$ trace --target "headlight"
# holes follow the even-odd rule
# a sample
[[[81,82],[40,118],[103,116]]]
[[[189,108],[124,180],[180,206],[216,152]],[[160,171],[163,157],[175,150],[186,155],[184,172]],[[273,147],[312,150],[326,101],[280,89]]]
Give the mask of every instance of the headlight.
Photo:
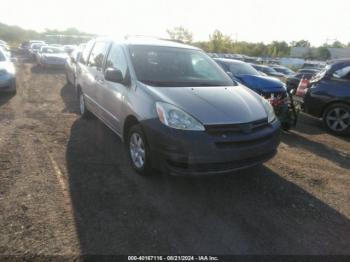
[[[165,125],[172,128],[184,130],[200,131],[204,131],[205,129],[203,125],[198,121],[188,114],[182,110],[170,104],[161,102],[156,102],[156,110],[160,121]]]
[[[263,97],[261,97],[261,100],[267,115],[268,119],[268,123],[270,123],[276,119],[276,114],[275,116],[274,110],[271,104]]]

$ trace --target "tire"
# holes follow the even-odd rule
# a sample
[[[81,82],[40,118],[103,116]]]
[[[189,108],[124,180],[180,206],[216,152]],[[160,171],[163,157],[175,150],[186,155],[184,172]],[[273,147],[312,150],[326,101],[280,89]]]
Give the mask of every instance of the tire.
[[[346,135],[350,134],[350,106],[344,103],[334,103],[336,104],[332,104],[325,109],[323,116],[323,123],[326,129],[330,132],[337,135]]]
[[[145,136],[141,126],[138,124],[131,127],[128,133],[126,144],[127,149],[130,163],[134,170],[139,174],[145,176],[150,175],[152,170],[152,166],[149,147]]]
[[[91,116],[91,114],[86,107],[85,100],[85,98],[82,92],[80,90],[79,94],[78,99],[79,97],[79,110],[81,117],[85,119],[89,119]]]
[[[14,95],[17,93],[17,87],[16,80],[13,80],[11,84],[11,89],[10,93]]]
[[[65,73],[66,79],[66,83],[69,85],[73,85],[72,84],[69,80],[68,74],[66,70]]]

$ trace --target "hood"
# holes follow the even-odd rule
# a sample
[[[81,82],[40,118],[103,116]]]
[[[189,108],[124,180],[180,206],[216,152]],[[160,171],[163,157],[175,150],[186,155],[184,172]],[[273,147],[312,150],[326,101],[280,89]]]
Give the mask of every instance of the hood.
[[[44,57],[49,58],[57,58],[66,59],[68,57],[66,53],[62,53],[50,54],[46,53],[48,54],[43,54]]]
[[[271,77],[264,76],[250,75],[238,75],[240,76],[236,76],[242,83],[243,84],[256,92],[262,92],[266,93],[271,92],[283,92],[285,91],[284,84],[279,80],[275,78]]]
[[[172,104],[178,107],[194,117],[205,125],[227,124],[246,123],[262,119],[267,117],[266,113],[259,96],[244,86],[225,86],[203,87],[153,87],[139,83],[142,85],[149,91],[156,100]]]

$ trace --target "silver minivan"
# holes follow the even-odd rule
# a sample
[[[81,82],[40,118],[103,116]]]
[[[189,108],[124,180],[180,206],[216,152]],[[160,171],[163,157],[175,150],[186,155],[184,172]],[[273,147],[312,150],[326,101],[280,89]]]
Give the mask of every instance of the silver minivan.
[[[174,174],[187,175],[224,173],[249,167],[262,163],[275,155],[279,142],[279,133],[280,125],[270,104],[266,100],[247,88],[234,82],[211,58],[198,48],[170,41],[140,38],[118,41],[106,38],[100,38],[89,41],[78,62],[77,83],[77,91],[79,96],[80,112],[84,118],[92,114],[96,116],[117,134],[125,142],[132,167],[140,174],[149,174],[153,168]]]

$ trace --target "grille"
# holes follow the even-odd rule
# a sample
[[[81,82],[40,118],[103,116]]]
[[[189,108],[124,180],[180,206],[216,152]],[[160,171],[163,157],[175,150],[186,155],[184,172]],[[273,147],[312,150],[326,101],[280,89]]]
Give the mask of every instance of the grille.
[[[211,135],[221,135],[226,134],[228,135],[234,133],[234,134],[245,133],[249,133],[257,131],[264,128],[268,126],[268,122],[266,117],[265,119],[263,119],[248,123],[236,124],[213,125],[207,125],[205,126],[206,132],[210,134]]]
[[[259,144],[263,143],[273,138],[273,135],[267,135],[269,136],[264,136],[259,138],[248,140],[233,141],[223,142],[217,142],[215,143],[216,145],[219,149],[224,149],[237,148],[244,147],[255,146]]]

